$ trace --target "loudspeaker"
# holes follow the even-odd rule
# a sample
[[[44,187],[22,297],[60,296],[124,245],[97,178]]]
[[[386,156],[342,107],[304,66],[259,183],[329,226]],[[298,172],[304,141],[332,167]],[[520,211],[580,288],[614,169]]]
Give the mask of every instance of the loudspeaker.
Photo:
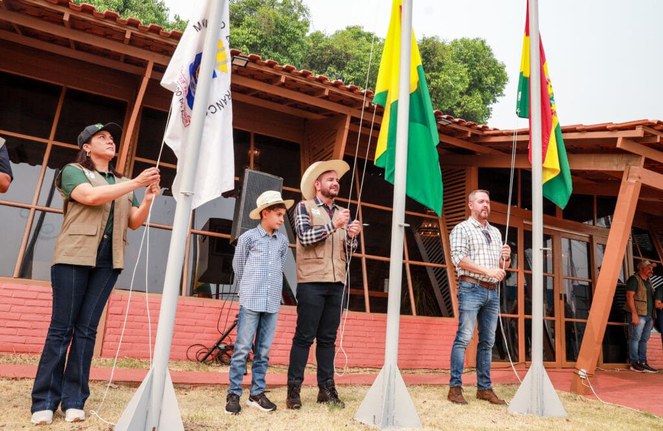
[[[199,246],[199,273],[198,282],[214,284],[232,284],[233,280],[233,276],[232,261],[234,253],[234,249],[229,243],[227,239],[207,236],[201,236]],[[213,232],[227,232],[230,227],[232,222],[230,220],[218,218],[210,218],[204,225],[203,230]]]
[[[241,234],[257,226],[258,222],[249,218],[249,214],[255,207],[258,196],[264,192],[270,190],[282,191],[283,178],[262,172],[249,169],[245,169],[241,183],[241,188],[239,192],[239,201],[235,205],[235,210],[231,232],[230,242],[234,244]]]

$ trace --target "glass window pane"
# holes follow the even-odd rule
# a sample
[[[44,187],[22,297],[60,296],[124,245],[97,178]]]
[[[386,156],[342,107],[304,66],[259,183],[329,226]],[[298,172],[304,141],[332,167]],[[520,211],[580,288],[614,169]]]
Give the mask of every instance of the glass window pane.
[[[372,313],[387,313],[387,304],[389,280],[389,262],[370,259],[366,259],[367,276],[369,293],[370,309]],[[409,298],[407,291],[407,279],[404,272],[403,274],[401,292],[401,313],[403,313],[404,302],[406,307],[405,311],[410,311],[409,300],[403,301],[403,298]]]
[[[347,287],[349,294],[349,298],[346,297],[345,300],[349,300],[348,309],[352,311],[366,312],[363,281],[362,260],[361,258],[353,258],[350,263],[350,273],[349,275],[350,281]]]
[[[163,193],[154,200],[150,217],[150,222],[159,224],[172,225],[174,218],[176,202],[172,195],[172,184],[175,174],[175,169],[163,167],[160,167],[161,181],[160,185],[162,188]],[[142,162],[135,162],[133,169],[132,178],[136,177],[144,170],[155,165]],[[140,204],[143,199],[145,191],[145,187],[141,187],[134,192]],[[164,192],[163,188],[168,188]]]
[[[586,224],[593,225],[594,223],[594,195],[586,195],[572,194],[568,203],[563,212],[563,218],[567,220],[571,220]]]
[[[543,360],[553,362],[556,360],[555,337],[555,320],[544,319],[543,324]],[[531,353],[532,345],[531,347],[532,335],[532,319],[526,317],[525,322],[525,338],[526,360],[531,360]]]
[[[626,318],[626,313],[624,307],[626,300],[626,285],[622,282],[618,282],[615,290],[608,319],[609,322],[618,323],[624,323]]]
[[[543,284],[544,316],[550,317],[554,317],[554,279],[550,276],[543,276]],[[532,277],[531,273],[525,273],[525,284],[524,288],[525,298],[525,314],[531,315],[532,311]]]
[[[596,274],[598,275],[600,271],[604,257],[605,253],[606,246],[603,244],[597,244],[596,247],[595,258],[595,262],[597,266],[597,270]],[[619,277],[617,282],[623,284],[624,282],[624,267],[625,266],[621,265]]]
[[[410,226],[405,228],[409,258],[412,261],[417,261],[442,264],[445,264],[439,221],[437,218],[428,218],[406,215],[405,222]]]
[[[511,249],[511,263],[509,268],[516,269],[518,262],[518,232],[516,228],[512,227],[511,226],[507,232],[506,226],[500,224],[490,223],[499,230],[502,236],[502,240],[507,242]]]
[[[133,291],[145,291],[147,286],[149,293],[162,293],[165,279],[165,272],[171,236],[171,231],[151,227],[145,237],[142,252],[140,250],[143,233],[146,227],[142,226],[136,230],[127,229],[124,268],[117,281],[116,288],[124,290],[130,290],[133,275],[135,269],[135,277],[133,277]]]
[[[566,361],[574,362],[577,360],[581,345],[585,330],[586,324],[582,322],[565,322],[565,331],[566,357]],[[626,345],[625,341],[623,345]]]
[[[56,176],[63,167],[67,164],[75,161],[78,151],[74,149],[54,145],[51,149],[43,184],[40,193],[38,203],[43,206],[61,209],[63,206],[62,197],[55,187],[55,182]]]
[[[242,177],[244,169],[250,168],[250,133],[245,131],[234,129],[233,132],[234,149],[235,167],[235,177]]]
[[[63,218],[62,214],[37,211],[34,218],[23,261],[20,268],[19,277],[23,278],[41,280],[50,280],[50,272],[56,241],[61,229]]]
[[[52,127],[58,101],[62,87],[27,78],[0,72],[0,100],[4,101],[0,105],[0,129],[42,138],[48,138]]]
[[[608,196],[597,196],[597,226],[609,228],[611,225],[614,212],[616,204],[616,197]]]
[[[479,185],[479,189],[489,190],[490,194],[490,198],[492,202],[499,202],[505,204],[509,202],[508,186],[510,182],[510,169],[480,168],[478,176]],[[518,200],[517,199],[517,171],[514,171],[514,176],[511,200],[513,206],[517,205]]]
[[[13,277],[13,274],[24,233],[29,213],[30,210],[0,205],[0,219],[2,222],[0,228],[0,233],[3,243],[2,251],[0,254],[0,276],[5,277]]]
[[[562,251],[563,271],[564,275],[570,277],[583,278],[587,279],[590,278],[590,266],[589,245],[586,241],[571,240],[567,238],[562,238]]]
[[[301,178],[300,155],[300,147],[298,144],[271,137],[256,134],[254,138],[254,169],[274,175],[282,177],[284,186],[294,187],[299,188]],[[341,197],[347,196],[347,191],[341,190]]]
[[[589,282],[564,279],[564,313],[566,318],[587,319],[588,317],[592,301],[592,288]]]
[[[356,176],[361,188],[361,201],[383,206],[388,207],[392,207],[393,203],[393,185],[384,179],[384,170],[375,166],[371,161],[365,161],[362,159],[357,159],[357,166]],[[341,183],[341,188],[342,196],[348,196],[349,179],[351,172],[346,175],[348,179],[344,177]],[[354,157],[345,157],[345,161],[352,167],[354,163]],[[352,195],[356,198],[357,194],[354,190]],[[367,163],[366,169],[364,173],[364,164]]]
[[[653,239],[649,231],[637,227],[633,227],[632,232],[633,256],[640,257],[647,259],[660,260],[658,253],[655,248]]]
[[[551,236],[547,234],[543,234],[543,272],[549,274],[553,273],[553,263],[552,240]],[[529,230],[525,230],[524,235],[525,244],[524,245],[524,261],[526,270],[532,270],[532,232]]]
[[[627,326],[623,325],[607,325],[602,344],[603,350],[603,363],[615,363],[622,364],[627,363],[628,359],[627,336]]]
[[[162,149],[162,143],[165,129],[167,124],[168,112],[153,109],[144,107],[141,114],[140,127],[136,150],[136,157],[149,159],[154,161],[159,160],[159,153],[162,152],[160,161],[165,163],[176,164],[177,159],[173,151],[169,146],[164,144]]]
[[[501,285],[502,291],[500,297],[500,312],[503,314],[518,314],[518,272],[514,271],[508,271],[503,283]]]
[[[230,234],[232,223],[234,216],[234,211],[236,199],[220,197],[202,205],[194,210],[193,219],[193,225],[195,229],[200,229],[207,230],[206,225],[208,228],[211,222],[224,220],[223,221],[228,223],[222,225],[218,223],[214,224],[220,228],[223,227],[223,230],[212,230],[217,232]],[[251,209],[255,208],[255,203],[251,203]],[[258,221],[254,223],[257,225]]]
[[[46,144],[10,137],[6,137],[6,144],[11,162],[12,173],[14,178],[7,193],[1,195],[0,199],[10,201],[25,203],[32,203],[41,169],[46,148]]]
[[[68,89],[66,93],[62,110],[55,135],[55,139],[61,142],[77,145],[77,137],[84,127],[91,124],[112,122],[116,123],[122,127],[127,105],[126,102],[76,90]],[[120,151],[119,144],[120,143],[116,142],[116,151]]]
[[[417,315],[426,316],[440,316],[453,317],[453,308],[447,272],[446,268],[425,266],[411,264],[409,265],[411,276],[414,299]]]
[[[364,242],[366,254],[387,257],[390,255],[391,240],[391,212],[386,211],[366,206],[362,206],[362,221],[364,224],[362,238]]]
[[[518,362],[518,319],[502,317],[501,322],[498,322],[493,350],[492,359],[498,362],[509,361],[509,356],[513,362]],[[505,344],[505,338],[508,344]]]
[[[532,185],[531,171],[520,169],[521,179],[521,196],[522,208],[532,210],[532,190],[531,183]],[[543,197],[543,214],[556,216],[556,205],[547,199]]]

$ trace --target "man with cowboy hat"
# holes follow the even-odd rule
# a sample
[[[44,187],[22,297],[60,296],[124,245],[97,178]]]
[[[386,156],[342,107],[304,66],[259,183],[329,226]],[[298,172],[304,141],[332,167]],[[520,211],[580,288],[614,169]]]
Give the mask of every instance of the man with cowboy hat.
[[[349,254],[356,249],[358,236],[361,232],[361,224],[357,220],[350,222],[350,210],[337,206],[334,201],[339,192],[339,179],[351,168],[342,159],[314,162],[305,172],[301,181],[301,190],[304,200],[297,205],[295,213],[297,282],[297,323],[290,354],[286,407],[290,409],[299,409],[301,405],[300,391],[311,344],[316,339],[317,379],[319,390],[317,401],[344,407],[344,403],[339,399],[334,382],[334,361],[336,336],[341,316],[343,293],[346,280]]]
[[[261,221],[256,227],[247,231],[239,237],[233,260],[233,268],[239,288],[240,306],[237,334],[229,372],[229,385],[225,409],[226,413],[236,415],[242,410],[239,401],[242,391],[241,386],[249,353],[255,340],[255,346],[252,367],[252,383],[247,405],[263,411],[273,411],[277,407],[265,395],[265,376],[268,366],[268,357],[275,333],[282,289],[282,273],[288,247],[288,240],[279,230],[286,216],[286,210],[293,206],[294,200],[283,200],[279,191],[266,191],[257,198],[256,207],[248,216],[252,219]]]

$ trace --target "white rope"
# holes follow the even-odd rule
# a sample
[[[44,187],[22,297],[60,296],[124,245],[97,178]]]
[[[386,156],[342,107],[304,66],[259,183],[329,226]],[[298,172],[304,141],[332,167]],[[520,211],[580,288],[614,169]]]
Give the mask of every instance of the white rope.
[[[350,298],[351,273],[350,266],[353,255],[352,247],[344,240],[347,259],[346,262],[346,277],[347,283],[344,284],[342,294],[342,303],[340,313],[340,317],[339,346],[336,350],[334,356],[334,372],[336,376],[340,377],[344,376],[347,371],[349,358],[343,344],[348,315],[347,310],[349,308]],[[354,179],[357,165],[359,148],[362,132],[366,102],[374,49],[376,34],[373,30],[370,51],[363,96],[361,112],[351,176],[348,198],[348,208],[351,204],[352,194],[354,187]],[[359,209],[361,194],[368,161],[368,155],[371,144],[371,140],[375,117],[376,110],[374,106],[366,155],[364,159],[364,168],[362,174],[355,213],[353,220],[357,220]],[[336,371],[336,359],[340,351],[344,358],[342,372]],[[373,26],[375,30],[377,19],[377,15],[375,15]],[[343,298],[346,298],[344,305]]]
[[[136,274],[142,253],[143,246],[147,237],[145,272],[145,298],[146,312],[148,323],[148,337],[149,359],[150,369],[152,365],[152,345],[151,314],[149,306],[149,237],[151,216],[157,196],[155,196],[150,207],[146,220],[145,229],[143,232],[134,267],[128,292],[127,303],[118,344],[111,369],[111,373],[102,398],[96,410],[90,410],[90,415],[109,425],[114,425],[116,424],[103,418],[100,414],[112,384],[126,328],[131,302]],[[159,166],[165,142],[162,138],[162,142],[155,168]],[[169,123],[172,110],[169,110],[166,124]]]
[[[512,146],[510,172],[509,191],[508,196],[507,213],[505,231],[504,245],[508,245],[508,238],[513,187],[515,172],[516,147],[517,145],[517,123],[513,130]],[[502,313],[498,312],[500,328],[510,366],[519,382],[523,383],[516,369],[510,353],[509,345],[504,328]],[[497,293],[498,297],[498,306],[501,308],[502,301],[501,300],[502,296],[501,281],[498,285],[498,289]],[[506,272],[506,261],[504,261],[501,268]]]

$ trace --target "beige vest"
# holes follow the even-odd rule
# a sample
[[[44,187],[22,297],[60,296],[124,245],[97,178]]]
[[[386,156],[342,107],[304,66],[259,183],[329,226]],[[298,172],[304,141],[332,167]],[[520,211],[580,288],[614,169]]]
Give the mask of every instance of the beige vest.
[[[307,247],[302,246],[297,239],[296,250],[297,278],[298,283],[323,282],[337,282],[346,283],[346,267],[347,257],[345,247],[345,240],[346,234],[345,230],[340,229],[335,231],[323,241]],[[318,207],[315,200],[308,200],[304,202],[312,226],[326,225],[332,222],[326,209],[322,207]],[[338,211],[334,215],[335,220]]]
[[[64,203],[63,207],[64,217],[62,228],[57,240],[53,261],[54,264],[68,264],[86,266],[96,266],[97,249],[105,230],[110,212],[111,202],[95,206],[81,204],[75,201],[68,201],[60,188],[61,184],[61,177],[59,174],[55,184],[63,197]],[[133,191],[115,200],[114,210],[112,243],[113,255],[113,268],[122,269],[124,265],[124,250],[129,219],[132,203]],[[69,165],[84,171],[89,182],[94,187],[108,185],[105,179],[97,171],[90,171],[75,163]],[[127,182],[128,178],[116,178],[116,183]]]
[[[648,294],[647,289],[651,289],[649,281],[645,282],[638,274],[633,275],[637,281],[638,287],[635,293],[634,298],[635,305],[637,314],[640,316],[648,316]],[[626,302],[624,308],[629,314],[631,311]],[[653,312],[656,313],[655,307]]]

